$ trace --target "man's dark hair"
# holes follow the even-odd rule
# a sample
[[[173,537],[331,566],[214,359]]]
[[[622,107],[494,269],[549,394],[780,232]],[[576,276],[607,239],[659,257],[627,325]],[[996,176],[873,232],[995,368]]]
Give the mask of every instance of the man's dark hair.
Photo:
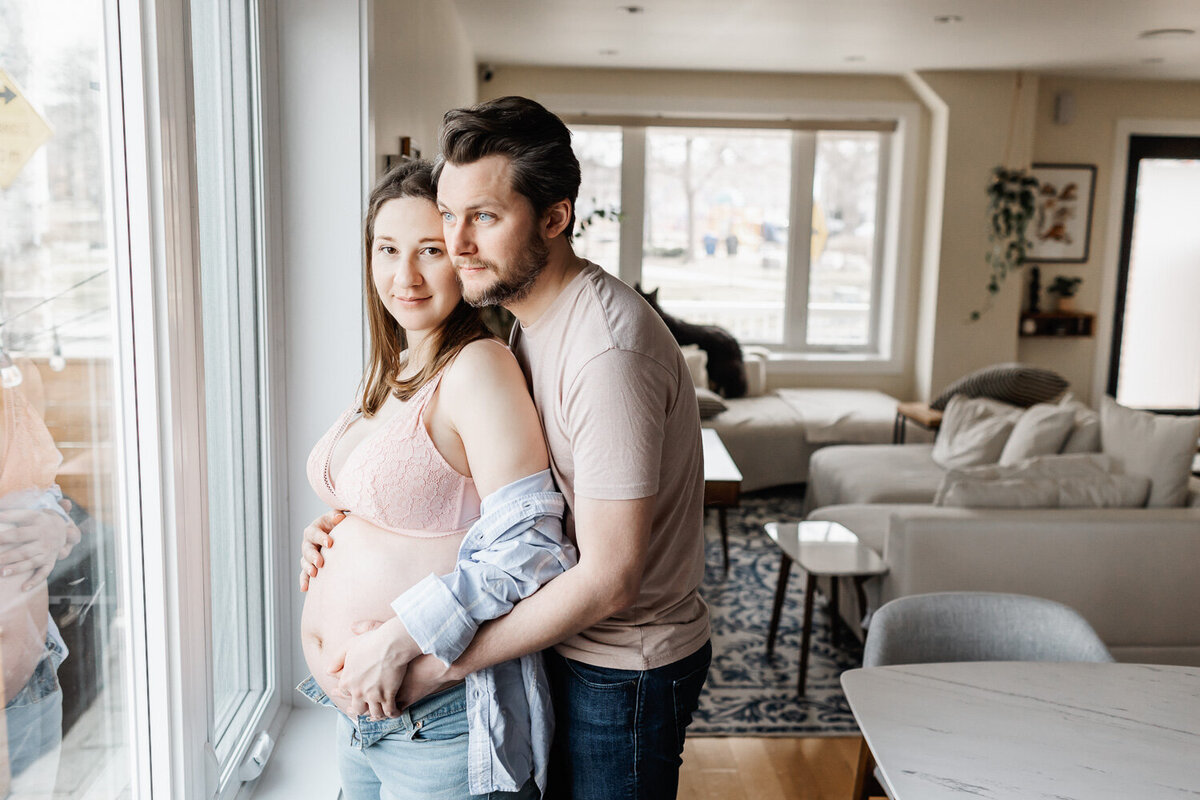
[[[575,220],[575,206],[580,183],[580,166],[571,146],[569,130],[559,118],[537,102],[518,96],[506,96],[467,108],[453,109],[445,114],[440,139],[441,153],[434,168],[435,185],[445,163],[465,166],[491,155],[502,155],[510,160],[514,190],[528,199],[539,217],[553,204],[565,199],[571,202],[571,217],[564,232],[567,242],[571,241]]]

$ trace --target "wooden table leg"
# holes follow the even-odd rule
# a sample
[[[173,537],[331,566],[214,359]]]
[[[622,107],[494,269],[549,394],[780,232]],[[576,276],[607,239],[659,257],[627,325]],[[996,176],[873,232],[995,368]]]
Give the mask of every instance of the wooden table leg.
[[[724,570],[727,575],[729,569],[729,557],[728,538],[726,514],[726,508],[722,506],[717,508],[720,534],[722,542],[724,565]]]
[[[786,553],[781,552],[781,560],[778,580],[773,603],[773,608],[769,626],[766,651],[768,657],[772,656],[781,614],[781,609],[785,596],[792,560]]]
[[[813,606],[816,587],[816,577],[808,572],[806,581],[805,598],[803,617],[802,639],[800,653],[798,687],[798,693],[802,698],[805,694],[806,677],[811,639]]]
[[[859,749],[854,786],[852,794],[852,800],[868,800],[872,796],[872,792],[878,785],[874,778],[873,773],[875,762],[873,755],[865,739],[860,737]]]

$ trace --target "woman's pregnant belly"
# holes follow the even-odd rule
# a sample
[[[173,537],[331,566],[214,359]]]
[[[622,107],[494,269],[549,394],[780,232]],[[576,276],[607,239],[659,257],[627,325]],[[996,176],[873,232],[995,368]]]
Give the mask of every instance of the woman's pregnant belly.
[[[48,588],[44,581],[31,592],[23,592],[20,587],[30,578],[29,572],[0,578],[0,660],[3,664],[4,700],[5,706],[22,690],[45,653],[45,641],[48,623]]]
[[[335,694],[338,680],[327,672],[330,664],[342,655],[353,637],[351,626],[362,620],[386,621],[395,615],[389,603],[431,573],[441,575],[453,570],[464,533],[430,538],[407,536],[384,530],[359,517],[349,515],[332,530],[334,546],[324,550],[324,565],[310,581],[301,622],[302,644],[308,667],[322,689],[342,710],[346,711],[346,701]]]

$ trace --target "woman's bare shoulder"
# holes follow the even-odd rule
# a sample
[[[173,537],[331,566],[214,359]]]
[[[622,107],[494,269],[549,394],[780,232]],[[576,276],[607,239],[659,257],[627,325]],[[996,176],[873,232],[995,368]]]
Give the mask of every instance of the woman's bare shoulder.
[[[519,386],[524,392],[524,379],[515,357],[505,344],[497,339],[478,339],[465,345],[447,368],[444,380],[449,389],[456,393],[465,392],[469,395],[477,395],[488,390],[501,390]]]

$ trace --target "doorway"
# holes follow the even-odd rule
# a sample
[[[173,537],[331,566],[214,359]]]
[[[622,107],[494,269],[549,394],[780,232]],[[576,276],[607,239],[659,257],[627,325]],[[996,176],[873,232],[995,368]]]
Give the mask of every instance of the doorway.
[[[1123,405],[1171,413],[1200,413],[1200,312],[1200,227],[1195,223],[1200,217],[1200,136],[1133,136],[1129,140],[1120,253],[1108,387],[1108,393]]]

